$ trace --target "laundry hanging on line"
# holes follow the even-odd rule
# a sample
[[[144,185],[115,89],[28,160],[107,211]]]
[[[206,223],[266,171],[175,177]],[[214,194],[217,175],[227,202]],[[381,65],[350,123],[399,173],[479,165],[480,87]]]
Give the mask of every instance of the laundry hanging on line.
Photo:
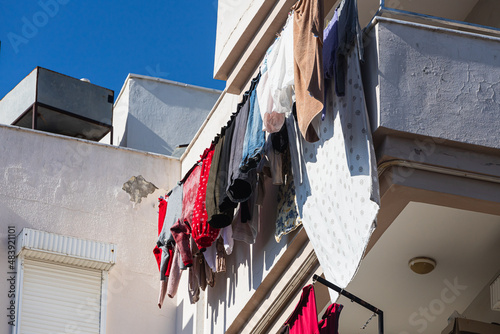
[[[228,121],[192,168],[172,191],[164,224],[158,242],[158,248],[170,246],[170,262],[179,261],[171,269],[170,275],[179,278],[183,270],[200,271],[191,267],[201,257],[210,270],[203,273],[205,277],[211,277],[222,266],[222,256],[229,255],[234,239],[251,244],[256,242],[263,196],[267,193],[264,185],[269,178],[277,188],[275,234],[277,242],[300,226],[304,226],[329,279],[344,283],[351,279],[373,227],[373,221],[378,209],[378,185],[373,167],[375,163],[359,68],[360,46],[356,39],[344,43],[334,36],[339,34],[338,22],[350,23],[353,19],[353,0],[345,0],[336,14],[337,30],[330,26],[326,29],[323,43],[317,43],[324,31],[316,19],[323,16],[320,0],[300,0],[293,9],[303,14],[302,20],[297,19],[292,11],[281,34],[269,49],[259,71]],[[301,49],[293,47],[298,40],[306,40],[314,49],[305,56],[322,62],[326,58],[325,66],[310,66],[309,61],[300,58]],[[341,263],[327,264],[320,245],[333,243],[334,250],[340,253]],[[347,61],[355,71],[336,66],[340,49],[338,45],[347,46]],[[339,97],[334,93],[340,70],[344,71],[345,97]],[[348,238],[355,240],[356,251],[353,255],[338,245]],[[353,200],[362,202],[366,209],[353,215]],[[311,114],[303,114],[304,106],[311,104],[316,106]],[[220,237],[224,246],[217,252],[215,244]],[[313,27],[317,33],[310,36],[304,26]],[[197,278],[198,286],[202,288],[201,274],[189,275]],[[342,203],[342,208],[324,205],[331,202]],[[175,295],[175,279],[171,286],[169,295]],[[329,38],[339,42],[333,47],[327,42]],[[193,283],[192,303],[196,298],[196,287]],[[335,267],[345,267],[350,269],[334,272]],[[203,252],[210,247],[210,260]],[[345,227],[346,220],[353,221],[352,226]],[[330,198],[335,193],[342,201]],[[218,254],[219,258],[214,260],[213,254]],[[336,167],[343,166],[342,173]],[[328,78],[325,85],[322,77]],[[322,175],[328,176],[325,183]],[[174,242],[174,234],[179,242]]]
[[[299,302],[292,313],[283,325],[280,331],[280,334],[338,334],[339,320],[340,314],[343,308],[343,305],[334,303],[328,306],[320,321],[318,323],[315,294],[313,285],[307,285],[302,289],[302,293]]]

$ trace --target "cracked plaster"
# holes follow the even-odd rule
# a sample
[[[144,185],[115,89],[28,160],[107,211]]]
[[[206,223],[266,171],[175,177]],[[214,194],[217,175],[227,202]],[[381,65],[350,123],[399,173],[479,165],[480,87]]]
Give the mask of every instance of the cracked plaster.
[[[377,29],[377,43],[368,43],[369,48],[377,48],[378,58],[368,59],[364,70],[369,78],[366,85],[376,84],[377,88],[369,87],[365,90],[373,96],[367,98],[371,103],[370,111],[374,132],[379,127],[410,133],[500,149],[496,134],[500,125],[499,111],[500,107],[500,65],[496,59],[500,54],[500,39],[482,38],[468,34],[409,24],[382,21],[373,29]],[[376,81],[369,77],[376,72]],[[379,94],[375,97],[377,89]]]

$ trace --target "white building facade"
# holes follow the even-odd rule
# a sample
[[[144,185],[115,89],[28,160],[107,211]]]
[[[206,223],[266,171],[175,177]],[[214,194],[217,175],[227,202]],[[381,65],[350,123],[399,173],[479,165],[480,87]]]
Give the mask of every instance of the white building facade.
[[[500,313],[492,309],[496,298],[489,292],[500,272],[497,254],[500,250],[500,181],[498,133],[498,87],[500,34],[494,16],[498,5],[491,1],[434,2],[393,1],[358,1],[359,19],[364,32],[365,58],[362,68],[363,83],[377,161],[376,165],[380,186],[381,204],[375,229],[356,273],[350,284],[342,287],[384,311],[385,333],[439,333],[449,326],[448,318],[456,311],[463,317],[484,323],[499,322]],[[271,191],[267,194],[259,215],[260,232],[254,245],[236,244],[225,273],[216,274],[216,285],[194,306],[190,306],[186,286],[181,286],[178,298],[177,329],[178,333],[277,333],[297,304],[303,286],[312,283],[312,275],[324,272],[304,228],[277,242],[273,238],[276,202]],[[182,174],[186,173],[228,120],[258,71],[267,50],[283,27],[294,1],[256,1],[219,1],[219,5],[214,77],[228,82],[220,99],[182,158]],[[340,332],[359,333],[378,333],[377,318],[373,317],[365,329],[361,329],[373,313],[341,297],[336,301],[344,305],[340,320]],[[426,275],[417,275],[409,269],[409,261],[416,257],[429,257],[436,262],[435,270]],[[318,315],[331,303],[326,286],[315,284]],[[329,22],[340,2],[324,0],[325,21]],[[193,313],[198,321],[190,321]]]

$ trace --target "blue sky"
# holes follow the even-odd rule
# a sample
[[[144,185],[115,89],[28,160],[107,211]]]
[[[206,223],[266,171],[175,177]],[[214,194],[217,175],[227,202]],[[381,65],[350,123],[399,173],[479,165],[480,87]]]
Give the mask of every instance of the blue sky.
[[[210,88],[223,89],[225,82],[212,79],[215,43],[217,8],[217,0],[161,1],[157,0],[137,1],[123,0],[93,1],[61,0],[2,1],[0,8],[0,98],[6,94],[38,65],[77,78],[87,77],[93,83],[114,90],[117,97],[128,73],[143,74]]]

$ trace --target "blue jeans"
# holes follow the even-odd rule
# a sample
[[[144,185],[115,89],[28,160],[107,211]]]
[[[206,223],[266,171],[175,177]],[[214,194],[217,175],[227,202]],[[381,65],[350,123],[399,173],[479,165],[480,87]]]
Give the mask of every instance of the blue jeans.
[[[239,167],[241,171],[245,172],[251,169],[256,168],[262,157],[263,148],[265,143],[265,134],[262,129],[263,125],[259,105],[257,99],[256,89],[251,92],[250,99],[250,105],[249,114],[243,148],[242,161]]]

